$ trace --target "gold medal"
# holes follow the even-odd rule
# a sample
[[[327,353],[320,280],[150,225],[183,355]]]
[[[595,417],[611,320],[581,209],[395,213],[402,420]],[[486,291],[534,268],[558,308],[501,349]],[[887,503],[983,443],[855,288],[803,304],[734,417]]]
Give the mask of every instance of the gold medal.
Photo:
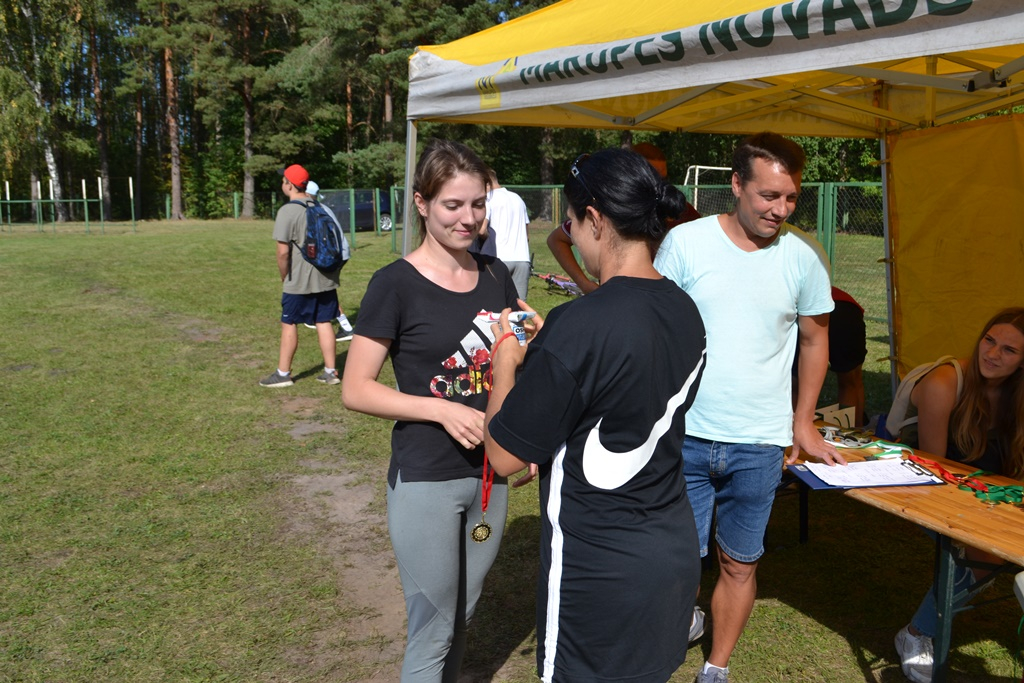
[[[471,532],[471,536],[474,542],[482,543],[489,539],[492,533],[492,529],[490,525],[485,522],[482,516],[482,521],[474,526]]]
[[[478,543],[482,543],[488,540],[492,534],[492,527],[487,523],[485,519],[492,487],[493,483],[494,471],[490,468],[486,452],[483,453],[483,465],[481,491],[481,521],[475,525],[471,531],[471,536],[474,542]]]

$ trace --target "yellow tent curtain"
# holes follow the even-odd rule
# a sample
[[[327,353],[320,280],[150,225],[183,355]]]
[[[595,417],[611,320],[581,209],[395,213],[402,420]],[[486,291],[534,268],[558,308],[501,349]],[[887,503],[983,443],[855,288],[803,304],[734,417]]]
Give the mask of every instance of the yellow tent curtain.
[[[898,369],[901,376],[911,368],[945,354],[969,356],[985,322],[1001,308],[1024,304],[1024,115],[995,117],[899,135],[889,139],[891,170],[890,244],[895,295],[893,309]]]

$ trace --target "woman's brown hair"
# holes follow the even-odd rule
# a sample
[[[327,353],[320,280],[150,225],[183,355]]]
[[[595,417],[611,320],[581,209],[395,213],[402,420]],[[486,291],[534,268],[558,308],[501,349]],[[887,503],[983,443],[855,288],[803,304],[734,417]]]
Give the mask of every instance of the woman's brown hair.
[[[428,143],[421,156],[415,170],[412,189],[428,202],[432,201],[447,182],[459,174],[478,176],[487,188],[491,187],[490,175],[492,170],[470,148],[459,142],[441,139],[434,139]],[[417,212],[420,241],[426,236],[426,218]]]
[[[953,409],[950,420],[951,437],[954,443],[965,456],[965,463],[979,459],[987,448],[989,431],[994,428],[1003,444],[1005,474],[1019,479],[1024,477],[1024,368],[1020,368],[1002,383],[995,416],[991,414],[990,403],[986,394],[986,383],[981,374],[979,349],[981,342],[995,325],[1010,324],[1024,335],[1024,308],[1016,307],[1002,310],[987,323],[977,341],[965,373],[964,388]]]

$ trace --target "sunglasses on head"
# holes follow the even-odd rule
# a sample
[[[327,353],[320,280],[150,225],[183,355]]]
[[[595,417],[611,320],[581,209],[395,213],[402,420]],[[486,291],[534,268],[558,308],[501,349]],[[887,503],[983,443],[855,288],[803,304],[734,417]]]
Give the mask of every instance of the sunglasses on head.
[[[570,174],[580,182],[586,192],[590,195],[593,205],[596,207],[598,203],[596,197],[587,185],[579,167],[580,164],[591,156],[589,153],[583,153],[578,156],[570,168]]]

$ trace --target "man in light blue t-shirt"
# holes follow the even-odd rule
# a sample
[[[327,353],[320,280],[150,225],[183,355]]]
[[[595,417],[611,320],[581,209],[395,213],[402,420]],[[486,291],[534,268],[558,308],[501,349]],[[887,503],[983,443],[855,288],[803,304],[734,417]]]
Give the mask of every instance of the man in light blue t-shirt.
[[[764,551],[763,537],[781,474],[785,447],[792,445],[791,463],[801,453],[831,463],[846,464],[834,447],[826,443],[813,425],[815,404],[828,367],[828,318],[833,306],[827,257],[818,242],[785,221],[795,210],[806,156],[798,144],[773,133],[761,133],[746,139],[734,150],[732,188],[736,203],[731,213],[705,217],[670,230],[654,262],[660,272],[680,285],[696,302],[707,329],[707,363],[701,387],[686,417],[686,438],[683,448],[684,470],[703,555],[707,555],[712,517],[717,508],[716,541],[720,572],[711,600],[713,646],[696,683],[727,683],[728,662],[751,613],[756,598],[756,563]],[[799,343],[798,405],[792,406],[792,363]],[[690,640],[702,635],[704,614],[695,607]]]

